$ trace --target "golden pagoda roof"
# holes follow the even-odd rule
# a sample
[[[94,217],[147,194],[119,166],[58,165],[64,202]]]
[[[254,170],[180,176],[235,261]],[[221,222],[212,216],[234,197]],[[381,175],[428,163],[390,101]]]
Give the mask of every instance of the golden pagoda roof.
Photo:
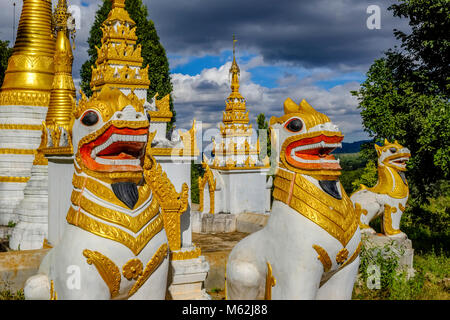
[[[116,22],[119,22],[123,24],[126,23],[129,25],[134,26],[136,23],[130,18],[129,14],[125,9],[125,0],[112,0],[112,9],[108,15],[107,20],[106,18],[105,23],[106,25],[110,25]]]
[[[141,53],[141,46],[136,44],[137,39],[135,22],[130,18],[128,13],[125,9],[125,0],[112,0],[112,9],[101,28],[103,33],[101,48],[97,48],[98,57],[95,65],[92,69],[91,88],[95,91],[101,90],[102,87],[106,85],[117,88],[138,89],[148,89],[150,84],[148,76],[148,70],[149,66],[142,68],[143,59]]]
[[[17,36],[12,55],[8,62],[8,66],[0,94],[0,105],[25,105],[42,106],[47,107],[49,103],[53,80],[54,72],[54,66],[53,59],[55,51],[55,41],[52,28],[52,9],[50,0],[24,0],[20,20],[18,27]]]

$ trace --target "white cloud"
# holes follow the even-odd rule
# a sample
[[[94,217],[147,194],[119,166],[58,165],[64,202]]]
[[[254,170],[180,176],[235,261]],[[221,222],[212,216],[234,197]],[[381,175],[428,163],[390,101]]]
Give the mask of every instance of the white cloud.
[[[318,110],[328,115],[341,129],[347,136],[346,142],[367,137],[362,130],[361,120],[357,106],[357,99],[350,94],[350,90],[356,90],[359,86],[358,82],[348,82],[342,85],[335,86],[328,90],[315,85],[314,81],[334,78],[339,75],[331,71],[327,73],[322,70],[313,71],[311,75],[301,79],[291,74],[279,80],[280,87],[268,88],[252,82],[252,74],[246,70],[262,64],[262,57],[252,58],[249,63],[241,65],[240,91],[247,101],[247,107],[250,112],[250,117],[254,122],[258,113],[265,113],[267,119],[274,115],[279,117],[282,113],[284,100],[288,97],[299,103],[303,98]],[[230,92],[229,70],[231,63],[230,61],[218,68],[203,69],[201,73],[193,76],[182,74],[172,74],[172,81],[174,88],[175,108],[178,114],[177,121],[179,127],[189,127],[192,116],[203,122],[208,127],[215,127],[222,119],[222,112],[225,107],[225,100]]]

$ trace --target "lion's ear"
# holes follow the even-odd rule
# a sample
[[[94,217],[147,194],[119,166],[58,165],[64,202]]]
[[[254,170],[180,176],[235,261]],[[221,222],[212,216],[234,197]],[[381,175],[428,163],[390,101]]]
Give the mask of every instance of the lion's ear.
[[[391,143],[385,138],[384,143],[385,146]]]
[[[299,107],[291,98],[287,98],[284,103],[284,111],[285,115],[287,114],[294,113],[299,111]]]
[[[374,145],[377,153],[378,157],[381,155],[382,151],[382,147],[380,147],[380,146],[376,144]]]

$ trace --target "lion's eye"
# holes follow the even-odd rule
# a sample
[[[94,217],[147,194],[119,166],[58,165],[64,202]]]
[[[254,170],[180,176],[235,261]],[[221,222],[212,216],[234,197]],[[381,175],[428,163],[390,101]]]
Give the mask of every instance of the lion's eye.
[[[99,118],[96,112],[92,111],[88,111],[83,117],[81,121],[84,125],[89,126],[95,125],[99,120]]]
[[[392,147],[389,149],[391,153],[396,153],[397,152],[397,148],[393,147]]]
[[[296,118],[291,120],[290,120],[285,127],[287,129],[292,132],[298,132],[302,130],[303,126],[303,124],[301,120]]]

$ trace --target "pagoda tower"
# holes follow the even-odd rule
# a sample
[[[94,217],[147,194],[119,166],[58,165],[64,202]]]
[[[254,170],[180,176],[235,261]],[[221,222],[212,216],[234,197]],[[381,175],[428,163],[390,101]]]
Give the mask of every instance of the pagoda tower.
[[[37,149],[41,141],[42,122],[45,120],[49,104],[55,70],[54,66],[55,40],[52,28],[52,15],[51,0],[24,0],[16,40],[11,58],[10,58],[2,87],[0,91],[0,225],[7,225],[18,220],[17,215],[12,211],[23,198],[23,191],[31,175],[31,170]]]
[[[240,85],[240,69],[236,60],[235,44],[237,40],[233,36],[233,60],[229,71],[231,76],[231,92],[226,101],[226,106],[223,115],[223,121],[220,125],[220,142],[213,141],[212,159],[208,159],[205,155],[202,164],[206,171],[204,177],[199,179],[200,197],[200,211],[206,213],[229,213],[236,214],[247,212],[264,213],[270,211],[266,199],[260,199],[267,196],[266,175],[270,166],[269,158],[259,159],[260,148],[259,141],[252,143],[251,139],[253,131],[252,126],[249,122],[249,112],[246,107],[246,101],[239,91]]]
[[[136,44],[138,39],[136,35],[136,23],[130,18],[129,14],[125,9],[125,0],[112,0],[112,9],[101,27],[103,34],[101,41],[101,47],[97,49],[98,57],[95,64],[92,69],[91,87],[94,93],[97,93],[106,85],[112,88],[120,89],[124,94],[128,95],[133,90],[136,95],[141,99],[146,98],[147,90],[150,84],[148,76],[149,66],[142,68],[143,59],[141,55],[141,46]]]
[[[239,92],[240,84],[239,80],[240,74],[240,69],[236,61],[235,51],[235,47],[233,44],[233,61],[229,72],[231,76],[231,92],[229,96],[226,100],[226,107],[223,113],[223,124],[220,125],[220,129],[222,138],[220,144],[214,144],[212,153],[215,155],[213,167],[215,168],[250,167],[254,167],[258,161],[259,147],[259,143],[255,144],[251,144],[251,138],[253,131],[252,126],[249,122],[249,112],[246,108],[246,101]]]
[[[13,231],[9,244],[10,248],[14,250],[30,250],[42,248],[44,241],[49,239],[49,219],[51,220],[52,229],[50,233],[50,239],[54,240],[62,231],[65,221],[61,219],[61,201],[64,197],[64,189],[69,185],[73,168],[73,150],[71,140],[71,129],[73,121],[73,112],[75,105],[75,88],[72,75],[73,54],[69,36],[74,34],[75,29],[70,29],[68,22],[71,16],[68,11],[67,0],[59,0],[54,12],[53,18],[56,37],[56,46],[54,56],[54,76],[51,89],[48,110],[42,129],[41,143],[36,154],[31,171],[31,176],[24,190],[24,197],[14,210],[19,220]]]

